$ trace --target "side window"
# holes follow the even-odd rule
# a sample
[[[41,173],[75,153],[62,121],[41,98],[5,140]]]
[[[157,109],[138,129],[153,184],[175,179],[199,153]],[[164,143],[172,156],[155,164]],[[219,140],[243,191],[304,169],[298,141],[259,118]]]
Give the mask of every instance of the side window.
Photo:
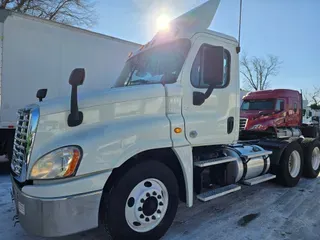
[[[196,88],[208,88],[208,85],[204,83],[202,76],[202,64],[201,62],[203,49],[203,47],[205,52],[208,47],[211,45],[205,44],[200,47],[200,48],[194,61],[191,71],[191,77],[190,75],[191,80],[191,84]],[[222,83],[220,86],[216,86],[219,88],[224,88],[228,86],[230,79],[230,65],[231,57],[229,51],[225,49],[224,52],[224,75]]]
[[[278,99],[276,103],[275,111],[279,111],[279,112],[284,110],[284,100],[280,99]]]

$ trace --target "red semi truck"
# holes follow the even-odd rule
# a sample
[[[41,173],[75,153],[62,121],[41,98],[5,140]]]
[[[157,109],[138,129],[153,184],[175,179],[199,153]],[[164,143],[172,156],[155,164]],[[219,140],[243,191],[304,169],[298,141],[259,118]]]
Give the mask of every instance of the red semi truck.
[[[303,110],[302,95],[299,91],[287,89],[276,89],[274,90],[267,90],[252,92],[243,97],[243,102],[241,106],[240,130],[248,132],[265,132],[275,134],[279,137],[298,137],[302,135],[312,137],[319,137],[319,129],[313,126],[306,126],[302,124]]]

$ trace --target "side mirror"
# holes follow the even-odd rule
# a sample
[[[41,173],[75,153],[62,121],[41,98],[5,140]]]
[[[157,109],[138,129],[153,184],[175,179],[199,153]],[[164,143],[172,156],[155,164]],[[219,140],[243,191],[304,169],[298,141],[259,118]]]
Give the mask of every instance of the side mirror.
[[[69,80],[69,84],[72,86],[79,86],[83,84],[85,77],[85,70],[82,68],[77,68],[73,70],[70,75]]]
[[[214,88],[214,87],[222,85],[224,76],[224,48],[222,47],[210,46],[206,46],[202,48],[202,62],[203,70],[202,75],[203,73],[203,79],[204,83]]]
[[[202,105],[205,102],[206,98],[204,93],[200,92],[193,92],[193,105],[198,106]]]
[[[43,102],[41,101],[46,97],[47,93],[47,89],[39,89],[37,92],[36,96],[39,100],[39,102]]]
[[[75,127],[79,125],[83,122],[83,114],[80,110],[79,112],[78,103],[77,90],[78,86],[82,85],[84,81],[85,77],[85,70],[82,68],[75,68],[70,75],[69,80],[69,84],[72,86],[71,93],[70,113],[68,117],[68,126],[71,127]]]
[[[208,85],[208,88],[205,93],[198,92],[194,92],[193,97],[193,104],[198,106],[202,105],[205,101],[211,94],[216,87],[223,85],[224,75],[224,48],[222,47],[211,46],[205,45],[201,50],[201,64],[202,68],[200,73],[204,83]]]

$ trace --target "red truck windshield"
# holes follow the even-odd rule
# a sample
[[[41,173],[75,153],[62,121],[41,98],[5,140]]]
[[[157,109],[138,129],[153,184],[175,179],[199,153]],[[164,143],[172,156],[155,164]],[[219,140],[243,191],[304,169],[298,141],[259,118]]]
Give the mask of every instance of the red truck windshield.
[[[275,104],[275,100],[271,99],[269,100],[244,100],[241,107],[241,110],[274,110]]]

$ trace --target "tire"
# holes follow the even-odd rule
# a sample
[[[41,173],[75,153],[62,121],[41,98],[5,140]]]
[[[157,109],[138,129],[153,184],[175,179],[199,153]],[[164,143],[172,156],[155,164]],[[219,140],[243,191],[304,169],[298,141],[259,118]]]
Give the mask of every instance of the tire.
[[[303,162],[304,164],[303,155],[303,151],[299,143],[297,142],[291,142],[286,148],[283,153],[281,157],[280,164],[280,168],[277,177],[282,185],[286,186],[287,187],[293,187],[297,185],[301,177],[303,170]],[[290,161],[291,157],[293,158],[293,161]],[[289,165],[294,167],[290,167],[291,171],[289,169]],[[294,164],[291,163],[294,162]]]
[[[151,160],[149,161],[144,161],[135,165],[121,175],[119,179],[115,181],[109,192],[104,192],[104,198],[103,217],[105,230],[110,234],[113,239],[146,239],[150,240],[155,239],[159,239],[164,235],[171,225],[175,217],[179,201],[179,192],[177,180],[173,172],[164,164],[158,161]],[[141,198],[143,198],[143,204]]]
[[[304,157],[305,161],[304,170],[304,176],[310,178],[317,178],[319,174],[320,170],[320,142],[317,140],[314,140],[303,143]]]

